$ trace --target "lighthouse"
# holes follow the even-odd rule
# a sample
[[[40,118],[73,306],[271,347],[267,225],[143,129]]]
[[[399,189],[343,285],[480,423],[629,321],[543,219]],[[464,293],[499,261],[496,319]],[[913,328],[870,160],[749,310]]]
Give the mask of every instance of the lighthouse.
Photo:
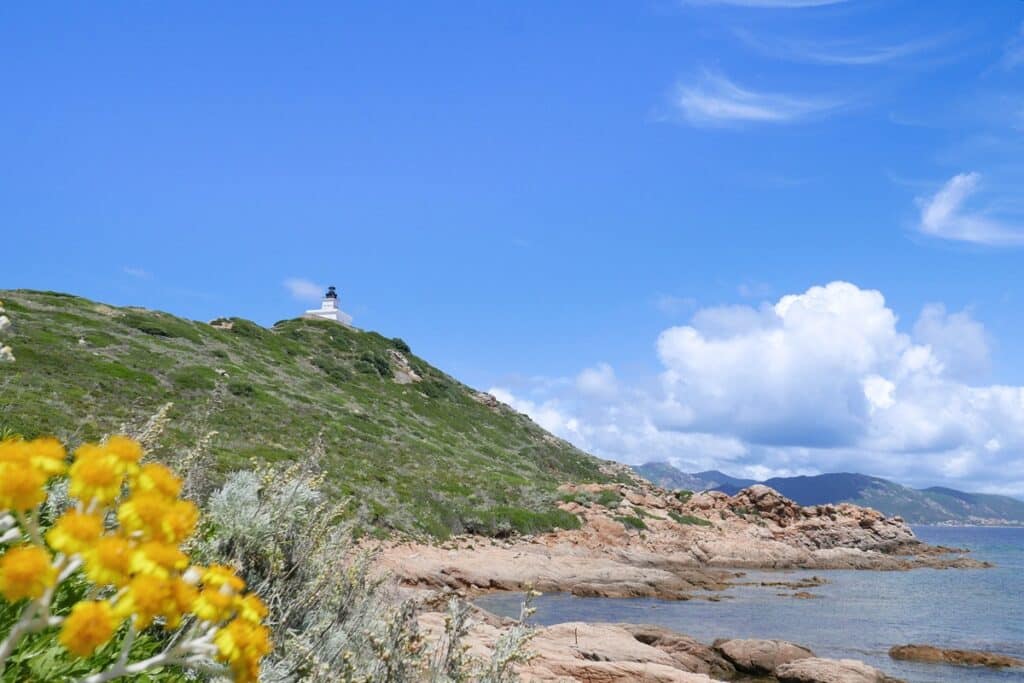
[[[329,286],[321,301],[321,306],[319,309],[307,310],[304,317],[325,319],[330,320],[346,325],[351,325],[352,317],[340,309],[339,304],[338,294],[335,286]]]

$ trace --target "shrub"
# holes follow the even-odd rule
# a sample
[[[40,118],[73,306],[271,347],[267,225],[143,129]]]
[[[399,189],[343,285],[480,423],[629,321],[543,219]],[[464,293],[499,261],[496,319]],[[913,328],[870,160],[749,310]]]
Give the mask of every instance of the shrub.
[[[224,565],[194,566],[179,546],[191,536],[200,515],[195,505],[180,498],[181,482],[167,467],[154,463],[140,464],[144,448],[132,439],[116,435],[103,442],[78,447],[68,468],[64,446],[48,436],[30,441],[12,438],[0,442],[0,622],[6,632],[0,644],[0,672],[5,680],[64,680],[73,676],[94,683],[125,677],[139,677],[149,670],[200,669],[233,676],[237,681],[257,681],[260,659],[270,651],[269,630],[261,623],[267,609],[256,595],[243,593],[244,582]],[[59,478],[68,472],[66,491]],[[50,479],[53,493],[48,497],[46,485]]]
[[[516,534],[533,534],[549,531],[555,528],[568,529],[578,529],[581,525],[580,519],[571,513],[557,508],[549,511],[539,512],[522,508],[499,506],[475,513],[462,521],[466,532],[486,536],[505,538]]]
[[[595,499],[595,502],[607,508],[616,508],[621,503],[623,496],[617,491],[613,489],[607,489],[600,492]]]
[[[669,516],[675,521],[680,524],[686,525],[711,526],[711,522],[705,519],[695,516],[687,514],[680,514],[674,511],[669,511]]]
[[[688,502],[692,497],[695,493],[692,491],[683,489],[679,489],[674,492],[674,496],[682,503]]]
[[[397,350],[404,353],[411,353],[411,349],[407,343],[401,338],[395,337],[390,340],[391,346]]]
[[[361,354],[355,364],[360,371],[366,374],[376,374],[383,378],[390,378],[392,374],[391,366],[387,358],[383,355],[376,352],[366,351]]]
[[[149,335],[170,338],[183,338],[197,344],[202,344],[202,340],[199,334],[187,323],[169,318],[165,319],[162,315],[152,313],[130,312],[122,315],[119,319],[122,323]]]
[[[186,391],[195,390],[211,390],[215,388],[216,384],[216,373],[211,369],[199,366],[190,366],[181,369],[173,375],[172,380],[176,388]]]
[[[238,381],[233,381],[228,383],[227,388],[232,395],[244,398],[254,397],[256,395],[257,391],[254,385],[250,382]]]
[[[626,527],[641,530],[646,530],[648,525],[639,517],[628,515],[623,516],[616,516],[613,518],[621,523]]]

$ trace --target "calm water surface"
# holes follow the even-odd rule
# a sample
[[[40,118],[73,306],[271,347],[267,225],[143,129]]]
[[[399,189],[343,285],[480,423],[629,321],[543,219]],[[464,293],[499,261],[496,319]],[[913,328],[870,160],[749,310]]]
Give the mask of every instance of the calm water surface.
[[[564,594],[546,594],[537,600],[536,622],[545,625],[569,621],[655,623],[709,642],[720,637],[780,638],[807,646],[823,657],[860,659],[913,683],[1024,681],[1024,673],[895,662],[886,655],[892,645],[914,642],[999,652],[1024,658],[1024,528],[959,528],[917,527],[914,532],[927,543],[970,548],[973,556],[998,565],[986,570],[916,570],[908,572],[834,571],[749,572],[747,580],[791,580],[814,575],[825,577],[830,583],[809,590],[823,599],[803,600],[778,596],[779,588],[739,586],[726,591],[723,602],[696,600],[681,602],[646,599],[578,598]],[[522,596],[516,594],[496,594],[479,598],[478,605],[499,614],[517,617]]]

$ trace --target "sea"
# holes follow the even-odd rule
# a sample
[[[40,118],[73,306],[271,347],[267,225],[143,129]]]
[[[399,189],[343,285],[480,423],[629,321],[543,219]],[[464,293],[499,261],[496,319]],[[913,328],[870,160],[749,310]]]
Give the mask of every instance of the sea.
[[[1024,658],[1024,528],[986,527],[914,527],[915,534],[926,543],[970,549],[970,556],[996,565],[988,569],[920,569],[909,571],[750,571],[740,582],[791,581],[818,575],[829,582],[806,590],[822,597],[818,600],[778,596],[781,588],[741,585],[721,593],[722,601],[586,598],[557,593],[541,595],[535,602],[534,621],[541,626],[570,621],[647,623],[660,625],[709,643],[719,637],[783,639],[809,647],[820,657],[861,659],[893,676],[915,683],[1024,681],[1024,670],[997,670],[901,662],[887,657],[891,645],[921,643],[942,647],[991,651]],[[483,596],[476,601],[480,607],[504,616],[518,617],[522,594],[506,593]]]

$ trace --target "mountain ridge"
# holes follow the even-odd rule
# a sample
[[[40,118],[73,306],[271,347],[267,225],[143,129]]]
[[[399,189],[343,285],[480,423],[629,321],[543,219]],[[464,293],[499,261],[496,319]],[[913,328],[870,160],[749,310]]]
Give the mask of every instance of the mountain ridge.
[[[966,492],[939,486],[915,489],[878,477],[856,473],[846,472],[771,478],[763,481],[735,478],[714,470],[697,473],[682,472],[668,463],[658,462],[635,466],[635,471],[659,486],[695,490],[717,490],[732,495],[754,483],[764,484],[802,505],[832,504],[846,502],[876,509],[888,515],[897,515],[914,524],[1024,525],[1024,501],[1008,496]]]

